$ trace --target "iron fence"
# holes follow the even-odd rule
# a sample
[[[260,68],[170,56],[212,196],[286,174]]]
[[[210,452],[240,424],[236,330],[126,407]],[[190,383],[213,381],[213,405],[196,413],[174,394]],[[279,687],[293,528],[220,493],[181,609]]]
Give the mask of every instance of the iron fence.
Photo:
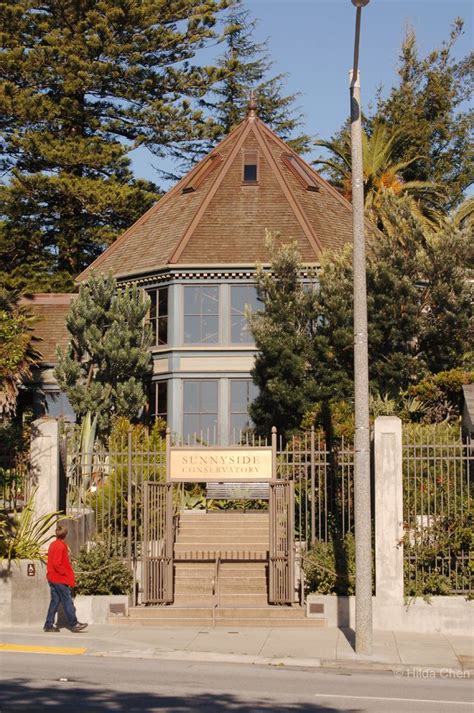
[[[110,553],[129,560],[138,558],[143,537],[143,518],[144,484],[148,482],[164,482],[166,475],[166,456],[165,447],[153,450],[142,448],[132,442],[132,434],[128,433],[128,438],[117,444],[116,448],[112,450],[95,447],[92,452],[69,451],[63,446],[62,453],[66,484],[66,511],[67,515],[79,520],[87,521],[86,532],[93,533],[108,545]]]
[[[404,543],[404,554],[405,594],[410,595],[443,594],[474,594],[474,555],[472,549],[472,536],[474,521],[473,493],[474,445],[470,442],[463,443],[459,434],[450,429],[442,429],[437,433],[436,429],[421,428],[404,429],[403,457]]]
[[[353,499],[353,484],[354,462],[353,446],[343,439],[338,445],[330,449],[322,435],[312,430],[291,438],[284,446],[281,438],[278,439],[277,454],[277,478],[295,480],[295,533],[298,541],[313,544],[316,540],[328,542],[335,536],[344,538],[347,533],[353,531],[354,522]]]
[[[4,453],[0,452],[0,510],[11,512],[21,510],[25,505],[32,494],[34,485],[31,470],[28,454],[8,453]]]

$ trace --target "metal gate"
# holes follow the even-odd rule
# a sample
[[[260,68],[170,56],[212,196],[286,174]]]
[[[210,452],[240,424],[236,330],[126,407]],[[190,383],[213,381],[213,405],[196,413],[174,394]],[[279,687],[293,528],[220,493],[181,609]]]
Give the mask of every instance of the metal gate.
[[[270,526],[269,588],[269,602],[275,604],[291,604],[294,600],[294,481],[280,481],[270,484],[269,514]]]
[[[143,583],[142,604],[156,604],[171,603],[173,599],[173,558],[174,536],[173,493],[173,485],[168,483],[152,482],[144,482],[144,511],[142,560],[143,574]]]

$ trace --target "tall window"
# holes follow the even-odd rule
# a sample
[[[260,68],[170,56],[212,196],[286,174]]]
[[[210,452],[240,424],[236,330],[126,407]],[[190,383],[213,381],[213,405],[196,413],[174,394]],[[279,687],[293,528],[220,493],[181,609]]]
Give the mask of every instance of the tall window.
[[[149,410],[150,420],[153,421],[157,418],[161,418],[167,422],[168,416],[168,381],[159,381],[157,382],[153,382],[150,387]]]
[[[151,302],[150,311],[150,321],[152,326],[154,338],[153,345],[158,346],[166,345],[168,342],[168,287],[162,287],[148,291]]]
[[[231,343],[236,344],[253,344],[253,339],[245,314],[247,306],[251,308],[252,312],[262,308],[262,303],[258,300],[256,287],[252,285],[233,285],[231,288]]]
[[[217,443],[218,399],[218,380],[185,380],[183,384],[183,437],[196,435],[209,443]]]
[[[219,288],[216,286],[186,286],[184,289],[184,343],[193,344],[198,344],[217,343],[219,334]]]
[[[243,151],[243,182],[253,184],[257,183],[258,179],[258,152],[253,150],[251,151]]]
[[[257,396],[258,390],[255,384],[250,380],[231,380],[230,403],[230,438],[233,443],[238,442],[241,432],[250,427],[252,424],[248,411],[249,405]]]

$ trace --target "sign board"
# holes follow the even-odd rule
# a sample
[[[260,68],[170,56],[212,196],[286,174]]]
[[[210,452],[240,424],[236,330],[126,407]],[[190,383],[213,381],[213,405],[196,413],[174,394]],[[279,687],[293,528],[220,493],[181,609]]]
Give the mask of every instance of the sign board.
[[[32,563],[28,563],[27,566],[27,576],[30,577],[34,577],[35,575],[35,565]]]
[[[264,482],[272,480],[273,468],[271,447],[231,448],[176,448],[172,447],[169,451],[167,474],[168,481],[175,482]]]

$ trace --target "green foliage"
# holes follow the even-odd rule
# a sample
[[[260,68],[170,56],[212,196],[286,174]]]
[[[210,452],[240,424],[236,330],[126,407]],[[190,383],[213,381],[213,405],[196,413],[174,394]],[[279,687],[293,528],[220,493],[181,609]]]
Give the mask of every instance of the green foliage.
[[[21,383],[31,377],[31,370],[38,363],[39,355],[35,347],[35,340],[32,327],[33,319],[26,308],[19,303],[19,293],[8,292],[0,287],[0,415],[7,416],[11,415],[15,412],[18,394]]]
[[[191,137],[203,135],[208,125],[197,103],[222,74],[213,66],[200,66],[195,59],[197,51],[216,41],[214,26],[228,0],[169,0],[165,2],[126,0],[39,2],[32,0],[9,0],[0,6],[0,23],[4,29],[2,65],[3,90],[0,99],[4,147],[2,167],[11,180],[1,187],[4,222],[0,238],[0,262],[9,266],[0,276],[5,285],[36,290],[73,289],[72,277],[79,272],[158,198],[157,186],[147,181],[134,179],[127,153],[144,145],[160,157],[175,150]]]
[[[409,27],[402,45],[398,71],[399,84],[393,88],[386,99],[379,99],[374,119],[383,118],[390,128],[400,130],[409,137],[404,146],[399,148],[397,159],[409,161],[419,155],[418,160],[407,165],[402,174],[405,181],[432,181],[443,185],[446,193],[444,203],[446,210],[462,201],[463,194],[472,181],[473,169],[473,156],[471,148],[472,112],[467,104],[472,88],[474,58],[472,54],[458,60],[454,56],[456,43],[464,28],[463,19],[457,18],[454,23],[448,40],[424,57],[419,56],[415,32]]]
[[[372,237],[367,257],[369,367],[372,392],[396,402],[396,411],[415,420],[426,419],[430,411],[422,392],[409,390],[430,373],[448,372],[462,364],[472,331],[472,286],[463,260],[469,239],[467,231],[456,231],[452,225],[444,224],[435,232],[427,231],[413,213],[409,201],[386,194],[383,199],[387,218],[382,232]],[[346,411],[351,411],[353,368],[353,296],[352,259],[350,247],[335,255],[329,253],[323,256],[318,277],[305,287],[302,280],[303,266],[294,244],[268,243],[272,257],[271,270],[257,269],[257,285],[265,310],[250,316],[250,325],[259,351],[251,374],[260,391],[249,410],[258,432],[268,435],[273,425],[286,437],[303,425],[321,427],[330,434],[334,424],[343,421],[350,427],[350,413],[341,418],[336,412],[344,402]],[[456,381],[455,392],[459,395],[459,386]]]
[[[403,489],[404,525],[405,533],[403,538],[405,569],[405,592],[407,596],[423,596],[432,594],[473,593],[474,589],[473,545],[474,503],[466,447],[462,445],[459,423],[445,421],[437,424],[405,424],[403,431],[405,452],[403,462]]]
[[[446,420],[456,420],[461,414],[463,397],[462,386],[474,382],[474,371],[468,371],[458,368],[429,375],[417,384],[410,387],[408,391],[409,395],[418,399],[424,403],[425,407],[423,421],[427,423],[434,423]]]
[[[82,548],[75,564],[76,584],[76,593],[86,595],[103,595],[126,594],[131,591],[133,577],[121,558],[111,553],[109,544],[98,540]]]
[[[355,543],[353,533],[347,533],[344,538],[334,532],[332,541],[326,542],[318,540],[305,554],[303,560],[303,567],[307,591],[325,594],[352,595],[355,591]]]
[[[468,105],[471,90],[474,64],[472,54],[459,60],[455,60],[454,53],[457,40],[463,31],[463,22],[459,17],[455,22],[448,40],[424,57],[419,56],[415,32],[409,27],[402,44],[398,70],[399,81],[384,99],[380,92],[373,114],[363,117],[365,133],[365,179],[369,205],[375,197],[375,208],[382,188],[388,188],[396,195],[409,193],[414,197],[411,206],[416,214],[428,216],[429,220],[440,221],[454,207],[463,200],[463,194],[472,181],[473,161],[471,146],[472,112]],[[350,193],[347,173],[350,166],[349,142],[350,128],[347,122],[329,141],[319,143],[331,151],[329,162],[325,161],[331,181],[349,197]]]
[[[295,113],[293,106],[297,95],[284,96],[282,92],[286,75],[280,74],[272,78],[267,77],[273,65],[269,58],[266,42],[257,43],[251,38],[257,22],[251,19],[250,12],[244,6],[241,0],[237,0],[232,6],[227,17],[227,26],[225,30],[225,53],[218,63],[224,75],[223,79],[213,87],[209,104],[212,109],[212,114],[219,127],[219,139],[227,134],[247,115],[250,93],[253,91],[257,105],[257,115],[298,152],[303,152],[309,148],[310,137],[306,135],[293,137],[294,132],[302,123],[302,115]]]
[[[252,371],[252,376],[259,389],[256,399],[250,406],[249,413],[259,433],[269,434],[273,425],[282,434],[287,434],[298,427],[308,405],[314,397],[315,384],[312,378],[309,351],[308,329],[314,309],[315,293],[303,291],[300,279],[298,254],[293,244],[283,244],[277,249],[270,237],[268,244],[269,250],[276,249],[276,256],[272,264],[272,271],[268,272],[259,267],[255,273],[259,297],[265,305],[265,311],[250,315],[250,324],[258,351]]]
[[[434,217],[433,206],[442,196],[440,185],[429,181],[412,180],[406,182],[401,174],[422,157],[413,155],[410,159],[404,159],[401,149],[409,140],[400,129],[389,129],[383,120],[376,118],[369,132],[367,128],[362,134],[363,160],[364,198],[366,210],[378,216],[382,208],[384,193],[388,191],[397,196],[405,196],[409,198],[412,211],[428,220]],[[336,160],[326,159],[318,159],[314,163],[330,169],[333,183],[347,199],[352,200],[352,161],[350,136],[346,132],[340,139],[331,141],[316,141],[316,145],[326,148]]]
[[[47,513],[37,518],[34,517],[34,499],[37,489],[35,489],[21,512],[14,512],[12,516],[4,513],[0,513],[0,555],[10,560],[15,559],[46,559],[46,545],[54,537],[51,533],[53,526],[64,518],[60,512]]]
[[[109,543],[115,543],[118,552],[123,553],[124,543],[128,527],[129,460],[128,434],[131,433],[131,459],[132,463],[131,486],[133,507],[131,525],[137,537],[142,523],[143,497],[142,489],[143,483],[149,480],[164,482],[166,477],[166,442],[164,436],[165,423],[157,419],[150,430],[141,424],[132,425],[125,417],[115,418],[105,451],[97,450],[94,457],[93,472],[94,483],[84,496],[85,503],[95,514],[96,526],[101,537]]]
[[[102,434],[109,432],[113,416],[125,416],[131,419],[137,418],[146,401],[143,383],[151,370],[151,356],[148,350],[151,343],[151,330],[145,319],[149,306],[149,300],[135,285],[117,289],[115,278],[92,275],[87,284],[81,286],[78,298],[73,301],[66,319],[68,328],[73,338],[66,351],[58,349],[58,365],[55,370],[55,375],[61,388],[66,393],[77,416],[82,419],[89,411],[97,417],[97,431]]]
[[[432,516],[429,526],[417,525],[407,528],[402,541],[404,548],[404,582],[405,596],[410,597],[436,595],[449,595],[463,591],[471,596],[474,596],[474,562],[473,557],[474,535],[474,510],[472,505],[461,511],[443,516]]]

